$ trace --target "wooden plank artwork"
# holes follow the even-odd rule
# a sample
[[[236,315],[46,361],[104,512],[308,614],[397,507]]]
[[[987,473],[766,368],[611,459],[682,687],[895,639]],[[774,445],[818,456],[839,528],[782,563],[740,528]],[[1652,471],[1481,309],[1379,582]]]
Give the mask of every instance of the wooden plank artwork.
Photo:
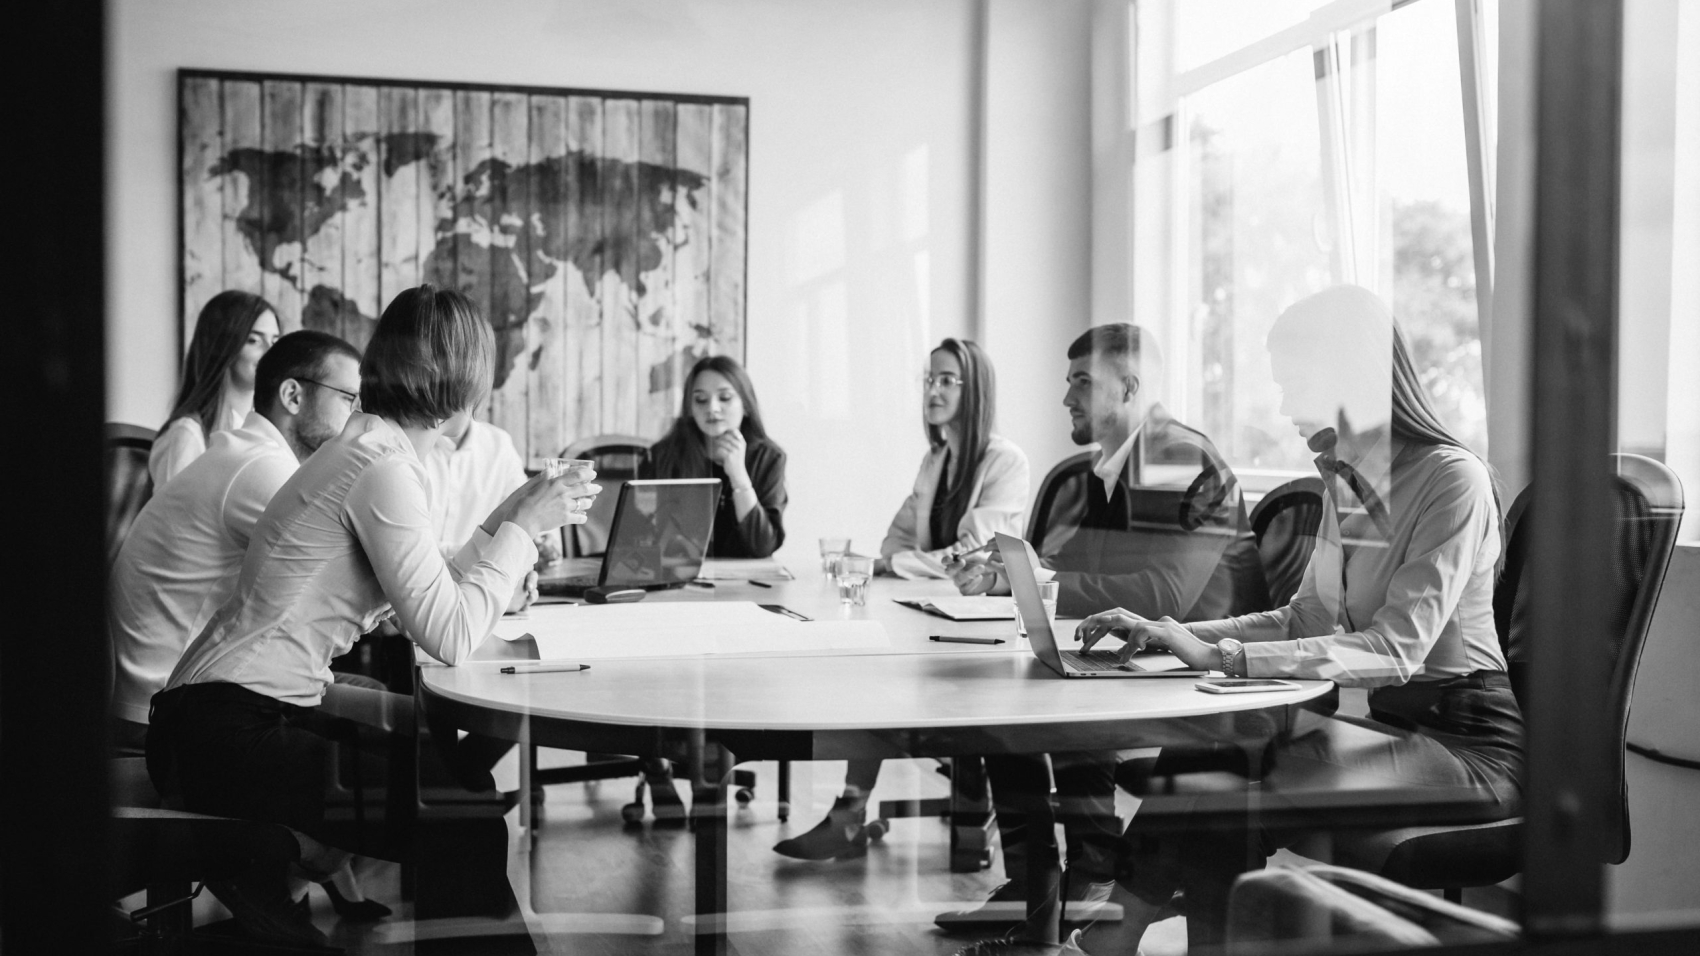
[[[748,108],[743,99],[358,81],[185,70],[179,73],[181,300],[184,346],[204,303],[223,289],[252,290],[272,302],[284,331],[305,327],[330,331],[363,348],[388,300],[423,281],[460,289],[490,323],[496,345],[490,396],[474,413],[506,430],[531,468],[580,439],[609,433],[660,437],[677,415],[685,373],[698,356],[744,353]]]

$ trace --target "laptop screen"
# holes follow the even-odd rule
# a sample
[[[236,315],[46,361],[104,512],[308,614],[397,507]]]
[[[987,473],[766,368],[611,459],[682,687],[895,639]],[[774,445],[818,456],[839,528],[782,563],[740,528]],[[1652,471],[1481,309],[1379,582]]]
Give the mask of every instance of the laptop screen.
[[[1011,587],[1011,591],[1026,628],[1033,654],[1060,674],[1063,670],[1062,659],[1038,590],[1035,569],[1039,561],[1030,544],[1021,538],[1001,532],[996,534],[996,540]]]
[[[632,480],[623,484],[603,563],[600,584],[606,587],[654,588],[679,586],[697,577],[711,538],[720,480],[708,479]]]

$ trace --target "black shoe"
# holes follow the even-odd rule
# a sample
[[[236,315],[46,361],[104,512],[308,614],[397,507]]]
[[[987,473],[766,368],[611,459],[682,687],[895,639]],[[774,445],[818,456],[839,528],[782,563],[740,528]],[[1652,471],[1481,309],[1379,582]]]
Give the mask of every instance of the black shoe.
[[[334,910],[340,919],[355,923],[375,922],[391,915],[392,909],[374,900],[364,899],[357,901],[350,900],[343,896],[333,883],[329,881],[319,884],[330,900]]]
[[[654,815],[654,826],[664,828],[682,828],[688,823],[688,811],[675,788],[671,771],[664,774],[646,774],[646,780],[650,794],[651,808]]]
[[[328,948],[328,938],[312,924],[304,908],[288,895],[284,873],[272,866],[252,869],[233,880],[208,882],[208,888],[232,913],[236,927],[243,936],[259,942],[308,947]]]
[[[782,841],[774,846],[774,852],[796,859],[815,861],[853,858],[866,855],[867,836],[864,826],[866,811],[866,803],[855,804],[847,797],[839,797],[826,817],[812,829],[796,837]]]
[[[941,914],[935,920],[935,924],[945,931],[958,933],[1010,933],[1023,924],[1027,915],[1027,891],[1025,886],[1012,881],[999,885],[982,904],[975,908]]]

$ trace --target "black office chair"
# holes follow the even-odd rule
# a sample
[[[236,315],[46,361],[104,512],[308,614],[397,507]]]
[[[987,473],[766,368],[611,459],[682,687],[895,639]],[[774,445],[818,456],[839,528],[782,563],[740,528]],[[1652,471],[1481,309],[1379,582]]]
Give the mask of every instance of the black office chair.
[[[1318,476],[1306,476],[1282,484],[1265,495],[1254,508],[1250,516],[1250,524],[1257,544],[1272,607],[1284,607],[1297,591],[1311,556],[1322,514],[1324,486]]]
[[[1040,555],[1055,553],[1062,543],[1050,541],[1050,536],[1066,528],[1071,533],[1085,512],[1087,502],[1083,496],[1088,483],[1082,479],[1091,470],[1093,452],[1083,452],[1065,459],[1050,470],[1040,484],[1029,519],[1026,538]]]
[[[1656,461],[1636,454],[1616,454],[1616,539],[1612,577],[1602,586],[1602,599],[1611,602],[1617,624],[1603,653],[1609,662],[1609,712],[1616,756],[1605,814],[1597,823],[1607,836],[1603,863],[1620,864],[1629,856],[1631,840],[1624,755],[1632,690],[1641,655],[1683,515],[1684,504],[1681,486],[1673,471]],[[1336,834],[1333,848],[1336,862],[1377,873],[1418,889],[1441,889],[1447,899],[1457,902],[1465,887],[1493,886],[1521,870],[1523,820],[1515,819],[1464,827],[1414,827],[1364,834]],[[1507,653],[1513,686],[1521,702],[1528,657],[1539,637],[1527,630],[1527,591],[1522,587],[1527,556],[1532,487],[1520,494],[1510,514],[1506,563],[1495,596],[1496,625]]]
[[[107,563],[110,567],[137,515],[150,497],[153,490],[148,470],[148,460],[156,433],[153,429],[122,423],[107,423],[104,427],[104,459],[108,493],[107,504]]]

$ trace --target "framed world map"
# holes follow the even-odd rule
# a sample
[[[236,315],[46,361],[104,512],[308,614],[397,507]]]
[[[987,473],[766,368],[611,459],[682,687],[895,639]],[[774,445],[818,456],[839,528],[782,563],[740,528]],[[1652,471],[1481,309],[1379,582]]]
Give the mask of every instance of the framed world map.
[[[185,344],[204,302],[225,288],[256,292],[275,305],[283,329],[321,328],[363,347],[383,307],[397,292],[425,281],[461,289],[483,309],[495,332],[498,351],[491,397],[477,415],[506,429],[532,466],[585,436],[615,434],[658,438],[678,412],[683,372],[703,354],[744,355],[748,100],[737,98],[181,70],[179,75],[182,322]]]

